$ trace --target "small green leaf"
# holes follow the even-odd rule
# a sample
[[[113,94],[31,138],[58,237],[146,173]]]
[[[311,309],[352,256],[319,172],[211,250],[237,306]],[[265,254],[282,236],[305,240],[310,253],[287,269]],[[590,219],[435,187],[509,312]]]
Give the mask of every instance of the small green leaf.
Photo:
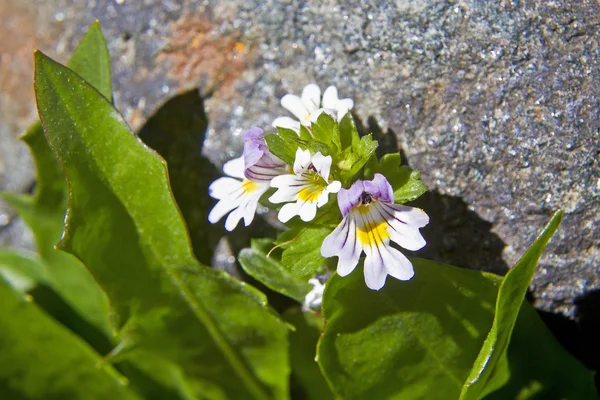
[[[243,249],[238,256],[239,261],[243,269],[251,276],[264,284],[271,289],[302,303],[307,293],[311,290],[312,286],[305,280],[299,278],[290,273],[289,269],[273,257],[269,257],[262,251],[259,243],[264,241],[252,240],[252,248]],[[273,246],[271,240],[264,240],[269,242]]]
[[[0,303],[3,307],[0,316],[0,398],[7,399],[139,399],[126,385],[126,380],[107,363],[103,363],[101,358],[84,342],[68,330],[50,318],[33,303],[27,300],[20,294],[10,289],[0,276]]]
[[[346,148],[341,154],[336,166],[340,171],[341,181],[346,182],[352,179],[361,169],[367,162],[374,153],[378,146],[378,143],[372,139],[372,135],[370,134],[359,139],[361,140],[352,143],[351,147]]]
[[[329,388],[319,368],[316,358],[316,348],[319,337],[323,328],[323,320],[320,314],[312,312],[304,312],[297,308],[292,308],[286,312],[283,316],[286,321],[295,327],[294,331],[290,333],[290,358],[292,369],[292,381],[297,387],[292,386],[292,396],[297,391],[303,392],[292,398],[303,398],[311,400],[325,400],[334,398],[333,394]]]
[[[339,124],[340,139],[341,145],[341,151],[346,149],[354,144],[356,144],[360,141],[360,137],[356,127],[355,122],[350,112],[348,112],[342,119]]]
[[[425,184],[419,179],[420,175],[419,171],[413,170],[409,167],[400,165],[400,153],[385,154],[377,163],[376,157],[373,155],[365,167],[364,175],[366,179],[372,179],[375,173],[383,174],[389,181],[394,191],[394,202],[401,204],[415,200],[428,190]]]
[[[336,121],[328,113],[323,112],[319,116],[316,122],[312,124],[312,134],[315,139],[320,142],[328,145],[329,154],[335,155],[339,152],[341,148],[339,127]]]
[[[332,228],[322,227],[307,227],[303,226],[283,232],[278,238],[277,243],[282,244],[283,251],[281,262],[294,276],[307,280],[315,275],[318,270],[326,260],[321,256],[321,245],[326,236],[332,232]]]
[[[404,282],[389,277],[383,290],[373,291],[366,287],[361,267],[345,278],[335,275],[328,281],[323,298],[323,309],[326,325],[318,347],[318,360],[326,378],[338,397],[346,399],[454,399],[458,397],[463,384],[492,324],[494,301],[501,278],[477,271],[466,270],[419,259],[412,259],[416,274],[412,280]]]
[[[283,139],[283,136],[280,134],[269,134],[264,136],[265,141],[270,151],[276,156],[289,165],[293,165],[294,163],[297,147],[295,144]],[[278,131],[284,129],[277,127]]]
[[[133,361],[142,355],[179,367],[180,376],[164,378],[175,380],[174,385],[183,380],[195,396],[213,398],[286,398],[288,384],[287,327],[267,306],[265,296],[254,288],[236,281],[226,273],[200,265],[193,255],[187,231],[169,188],[168,175],[164,161],[140,142],[129,130],[122,118],[105,98],[70,70],[38,52],[36,56],[35,85],[38,108],[46,136],[63,167],[70,185],[70,200],[66,228],[60,246],[82,260],[108,295],[114,310],[116,325],[121,330],[122,344],[111,355]]]
[[[562,219],[562,211],[557,211],[544,230],[520,260],[506,275],[500,287],[496,303],[496,310],[492,328],[485,341],[461,392],[461,399],[479,399],[484,391],[487,383],[499,361],[504,355],[509,345],[512,333],[527,290],[532,279],[539,259],[546,245],[557,229]]]

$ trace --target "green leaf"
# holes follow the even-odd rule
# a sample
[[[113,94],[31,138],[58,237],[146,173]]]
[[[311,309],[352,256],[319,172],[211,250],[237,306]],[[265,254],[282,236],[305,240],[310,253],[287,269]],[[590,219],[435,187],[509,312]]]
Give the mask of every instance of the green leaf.
[[[500,279],[490,274],[438,264],[431,261],[412,259],[416,276],[406,283],[389,277],[384,288],[378,292],[367,289],[360,267],[344,279],[334,274],[327,284],[322,305],[327,326],[318,345],[318,359],[325,376],[337,396],[346,399],[457,399],[463,384],[492,324],[494,303]]]
[[[286,398],[288,382],[287,326],[274,315],[262,293],[231,278],[228,274],[200,265],[193,256],[187,231],[169,189],[166,165],[158,155],[147,148],[130,132],[122,118],[105,98],[70,70],[37,52],[35,85],[38,108],[47,138],[64,169],[70,184],[70,201],[66,227],[60,247],[80,258],[105,290],[114,308],[116,325],[123,329],[121,346],[112,353],[120,359],[145,355],[179,367],[188,391],[205,398]]]
[[[329,150],[327,145],[318,141],[310,139],[309,140],[301,139],[294,130],[278,127],[277,126],[278,134],[269,134],[265,136],[265,140],[271,152],[283,161],[289,165],[293,165],[298,148],[304,150],[308,149],[313,154],[320,152],[324,155],[329,155]]]
[[[4,279],[12,288],[24,293],[28,292],[38,285],[38,283],[48,281],[49,274],[46,265],[34,254],[30,254],[23,250],[0,248],[0,279]]]
[[[497,298],[495,315],[492,327],[485,341],[461,392],[461,399],[479,399],[486,390],[486,385],[498,363],[505,353],[509,345],[512,333],[527,290],[532,279],[539,259],[546,245],[557,229],[562,219],[562,211],[557,211],[543,231],[521,259],[506,275],[500,287]]]
[[[282,263],[289,272],[295,276],[307,280],[313,276],[323,264],[325,260],[321,255],[321,245],[326,237],[332,232],[332,228],[322,227],[310,227],[303,226],[283,232],[278,238],[277,243],[280,243],[284,249],[281,260]]]
[[[312,136],[319,142],[327,144],[328,148],[329,154],[335,155],[339,152],[341,148],[339,127],[336,121],[328,113],[323,112],[319,116],[316,122],[312,124]]]
[[[101,358],[84,342],[68,330],[57,323],[20,294],[10,289],[0,277],[0,303],[3,307],[0,316],[0,399],[135,399],[140,398],[127,388],[125,379],[107,363],[103,363]]]
[[[68,196],[68,186],[62,170],[46,140],[40,123],[36,121],[24,134],[22,138],[31,150],[36,165],[37,177],[35,196],[1,193],[0,197],[9,203],[32,230],[38,251],[42,260],[47,266],[48,275],[44,283],[48,285],[66,301],[80,316],[102,332],[108,337],[112,337],[112,329],[108,317],[109,311],[107,298],[86,268],[73,256],[53,248],[61,237]],[[108,99],[112,99],[110,71],[110,60],[107,47],[98,22],[93,22],[72,55],[68,65],[97,89]],[[58,309],[57,314],[64,313]]]
[[[268,134],[264,136],[265,141],[270,151],[276,156],[289,165],[293,165],[294,163],[297,146],[293,143],[284,139],[281,133],[285,128],[278,127],[279,134]],[[296,133],[292,131],[294,134]]]
[[[69,68],[81,76],[107,99],[112,103],[112,94],[110,58],[106,42],[101,30],[99,21],[95,21],[90,26],[87,32],[78,45],[67,64]]]
[[[372,139],[372,135],[370,134],[359,139],[361,140],[352,143],[351,147],[346,148],[341,154],[336,166],[340,171],[340,178],[344,184],[346,183],[356,175],[367,162],[374,153],[378,146],[378,143]]]
[[[261,242],[265,243],[269,242],[271,247],[273,246],[270,240],[267,239],[263,240],[252,240],[252,248],[243,249],[238,256],[239,261],[242,267],[248,274],[276,292],[280,293],[302,303],[307,293],[311,290],[312,286],[305,280],[299,278],[290,273],[290,270],[273,257],[267,257],[265,252],[261,251]]]
[[[334,398],[333,394],[329,388],[320,370],[316,358],[316,348],[319,337],[323,328],[323,322],[322,318],[319,314],[311,312],[303,312],[298,308],[294,308],[287,311],[283,316],[286,321],[295,327],[294,331],[290,333],[290,358],[292,369],[292,395],[299,392],[295,398],[303,398],[311,400],[325,400]]]
[[[348,112],[342,119],[339,124],[340,139],[341,145],[341,149],[344,150],[352,145],[356,144],[360,141],[360,137],[356,127],[355,122],[350,112]]]
[[[427,191],[427,187],[420,179],[420,172],[412,169],[409,167],[400,165],[401,158],[400,153],[385,154],[377,163],[376,156],[373,155],[365,167],[364,175],[366,179],[372,179],[375,173],[383,174],[389,181],[394,191],[394,202],[400,204],[415,200]]]
[[[557,399],[598,399],[591,372],[587,370],[582,364],[575,360],[555,338],[545,325],[530,304],[526,302],[522,305],[507,352],[507,364],[504,370],[498,363],[485,388],[485,392],[490,392],[492,382],[499,373],[504,375],[499,379],[504,385],[500,389],[485,397],[486,400],[520,399],[520,400],[535,399],[540,400],[552,398]]]

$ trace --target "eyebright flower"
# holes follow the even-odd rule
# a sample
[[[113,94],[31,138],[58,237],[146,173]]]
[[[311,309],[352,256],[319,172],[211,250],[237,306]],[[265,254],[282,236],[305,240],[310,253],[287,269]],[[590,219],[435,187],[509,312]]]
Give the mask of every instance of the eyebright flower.
[[[286,94],[281,100],[281,105],[293,114],[299,120],[295,120],[289,117],[279,117],[274,120],[273,127],[281,127],[291,129],[299,133],[301,124],[310,128],[312,122],[316,122],[319,115],[324,111],[340,121],[347,112],[352,109],[354,104],[352,99],[339,99],[337,88],[333,86],[329,86],[324,92],[321,107],[321,89],[315,84],[309,84],[303,89],[301,97],[291,94]]]
[[[264,132],[259,128],[251,128],[243,134],[244,147],[243,154],[244,154],[245,168],[244,174],[246,178],[255,182],[269,182],[275,177],[282,174],[287,173],[288,169],[286,164],[270,152],[264,140]]]
[[[270,153],[263,138],[263,131],[258,128],[252,128],[244,133],[243,137],[244,143],[244,151],[242,157],[230,161],[224,164],[223,168],[224,174],[231,176],[217,179],[209,187],[209,195],[219,201],[208,215],[209,222],[216,223],[226,214],[231,212],[226,220],[225,227],[227,231],[232,231],[243,217],[246,227],[251,223],[255,215],[259,199],[269,188],[269,184],[272,178],[287,172],[286,164]]]
[[[209,195],[214,198],[219,200],[207,217],[210,223],[216,223],[227,213],[231,212],[227,218],[225,224],[225,230],[232,231],[243,217],[245,226],[248,226],[253,220],[257,207],[259,199],[270,187],[268,182],[257,182],[247,179],[244,174],[245,168],[245,163],[244,156],[238,158],[231,160],[224,164],[223,172],[230,177],[223,177],[216,180],[209,186]]]
[[[341,183],[335,180],[330,183],[329,178],[332,161],[331,156],[324,156],[319,152],[311,156],[310,151],[299,148],[296,153],[293,169],[294,174],[287,174],[276,177],[271,181],[271,186],[278,189],[268,200],[273,203],[280,203],[289,202],[280,209],[278,217],[281,222],[286,222],[296,215],[306,222],[311,221],[316,215],[317,207],[321,207],[327,203],[330,193],[337,193],[341,187]]]
[[[364,262],[364,274],[366,285],[373,290],[380,290],[384,285],[388,274],[400,280],[410,280],[414,274],[412,263],[401,252],[391,246],[390,241],[408,250],[418,250],[427,244],[418,230],[429,222],[429,218],[425,212],[419,209],[402,205],[394,204],[392,187],[383,175],[376,173],[373,180],[357,181],[347,190],[342,188],[338,194],[338,204],[343,216],[343,220],[330,235],[326,237],[321,247],[321,253],[323,257],[339,256],[337,272],[342,277],[351,273],[355,268],[363,251],[366,255]]]

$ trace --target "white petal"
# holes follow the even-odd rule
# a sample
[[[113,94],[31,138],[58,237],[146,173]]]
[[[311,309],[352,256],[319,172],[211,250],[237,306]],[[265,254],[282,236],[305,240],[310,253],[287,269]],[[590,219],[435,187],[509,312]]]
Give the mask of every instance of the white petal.
[[[337,112],[337,117],[339,122],[351,109],[352,109],[354,104],[352,99],[348,98],[340,100],[339,100],[336,107],[335,108]]]
[[[303,89],[302,96],[302,100],[310,113],[316,110],[320,107],[321,97],[321,91],[318,85],[313,83],[308,85]]]
[[[329,198],[329,191],[326,189],[321,192],[321,193],[318,197],[316,205],[320,208],[321,207],[327,203]]]
[[[346,276],[352,272],[356,266],[362,252],[362,248],[356,237],[356,225],[353,216],[349,213],[330,235],[325,238],[321,247],[321,253],[323,257],[339,256],[337,268],[337,272],[341,277]]]
[[[277,190],[269,199],[270,203],[277,204],[287,202],[295,202],[298,198],[298,194],[303,187],[282,187]]]
[[[294,164],[293,169],[295,174],[299,175],[303,172],[310,166],[311,162],[311,155],[309,150],[303,150],[298,148],[296,152]]]
[[[279,127],[284,128],[291,129],[297,132],[299,132],[300,128],[300,122],[289,117],[278,117],[273,121],[272,126],[275,127]]]
[[[245,165],[243,156],[233,159],[227,162],[223,166],[223,172],[227,175],[237,178],[244,179],[244,175]]]
[[[280,188],[292,186],[298,184],[299,184],[297,176],[292,174],[285,174],[276,177],[271,180],[270,185],[271,187],[276,188]]]
[[[336,87],[334,86],[330,86],[324,91],[323,98],[323,107],[326,108],[336,109],[338,102],[338,91]]]
[[[289,111],[301,121],[305,119],[309,115],[311,110],[308,110],[303,101],[300,97],[290,94],[286,94],[281,100],[281,105]]]
[[[226,230],[230,232],[233,231],[238,224],[242,217],[243,216],[239,208],[236,209],[230,213],[226,220],[225,227]]]
[[[392,276],[397,279],[404,281],[409,280],[414,276],[414,270],[412,264],[405,255],[396,249],[388,246],[385,252],[382,251],[382,255],[384,260],[384,264],[388,274]]]
[[[223,199],[218,202],[209,213],[208,218],[209,222],[213,224],[217,222],[225,215],[240,206],[240,198],[235,198],[233,199]]]
[[[327,187],[327,191],[330,193],[338,193],[341,188],[341,184],[340,181],[336,181],[338,180],[331,182]]]
[[[377,213],[381,219],[385,219],[388,224],[388,232],[390,239],[402,247],[408,250],[415,251],[423,248],[426,244],[426,242],[417,228],[402,222],[389,212],[393,209],[385,204],[379,202],[373,205],[373,212]]]
[[[320,115],[325,112],[325,113],[329,114],[333,113],[334,115],[332,115],[335,119],[335,111],[329,111],[329,109],[320,108],[312,112],[309,116],[309,118],[305,118],[302,122],[305,126],[310,127],[312,123],[316,123]]]
[[[313,202],[303,202],[298,212],[298,213],[303,222],[308,222],[314,219],[316,215],[317,207],[317,205]]]
[[[324,156],[319,152],[318,152],[312,156],[312,163],[315,168],[321,177],[327,182],[329,179],[330,170],[332,162],[332,156]]]
[[[364,263],[364,276],[367,287],[373,290],[379,290],[384,286],[387,275],[387,271],[384,265],[384,261],[376,246],[366,246],[364,250],[366,255]]]
[[[231,196],[235,194],[236,191],[241,189],[242,182],[232,178],[226,177],[222,177],[212,182],[208,189],[210,196],[216,199],[224,199]]]
[[[295,203],[288,203],[283,206],[280,210],[278,214],[278,218],[282,223],[286,223],[287,222],[293,217],[297,215],[300,206],[297,202]]]
[[[429,223],[429,218],[427,214],[422,210],[418,208],[411,207],[397,204],[389,204],[388,207],[394,209],[394,216],[401,221],[405,223],[414,227],[419,228],[423,227]]]

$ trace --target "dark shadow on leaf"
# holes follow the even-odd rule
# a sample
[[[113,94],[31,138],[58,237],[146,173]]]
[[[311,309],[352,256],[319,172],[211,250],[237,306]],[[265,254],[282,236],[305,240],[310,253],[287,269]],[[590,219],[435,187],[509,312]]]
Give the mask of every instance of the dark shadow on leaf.
[[[586,294],[575,299],[576,310],[575,319],[570,319],[562,315],[538,310],[539,315],[552,332],[561,345],[572,355],[585,365],[589,370],[596,371],[595,376],[596,389],[600,392],[600,290],[594,290]]]
[[[222,175],[220,171],[201,154],[207,127],[207,119],[204,107],[204,101],[199,95],[197,90],[192,90],[171,99],[156,112],[139,131],[139,137],[150,147],[159,153],[167,162],[171,187],[174,196],[188,227],[194,252],[199,261],[205,264],[210,264],[212,253],[219,239],[225,232],[222,225],[210,225],[207,220],[208,213],[214,202],[208,195],[208,185]]]

